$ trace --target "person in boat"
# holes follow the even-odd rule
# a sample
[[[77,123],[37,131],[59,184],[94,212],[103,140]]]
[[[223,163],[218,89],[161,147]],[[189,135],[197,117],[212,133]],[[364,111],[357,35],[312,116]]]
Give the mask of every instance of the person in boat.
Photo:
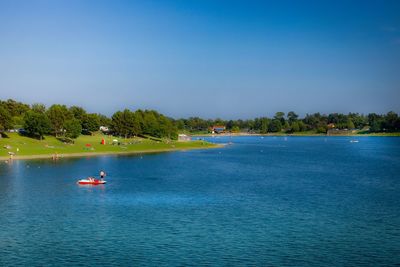
[[[106,174],[102,169],[100,172],[100,177],[102,181],[106,175]]]

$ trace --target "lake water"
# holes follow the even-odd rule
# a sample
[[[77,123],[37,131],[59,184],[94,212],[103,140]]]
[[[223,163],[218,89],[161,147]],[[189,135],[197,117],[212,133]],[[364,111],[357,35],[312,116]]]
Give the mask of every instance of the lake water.
[[[382,137],[361,137],[358,143],[350,143],[351,137],[222,137],[208,139],[221,143],[234,143],[223,148],[136,156],[109,156],[75,159],[65,159],[55,162],[43,160],[15,161],[11,164],[0,163],[0,266],[167,266],[207,265],[222,266],[381,266],[400,264],[400,138]],[[89,175],[96,175],[101,168],[109,173],[106,186],[78,186],[75,181]]]

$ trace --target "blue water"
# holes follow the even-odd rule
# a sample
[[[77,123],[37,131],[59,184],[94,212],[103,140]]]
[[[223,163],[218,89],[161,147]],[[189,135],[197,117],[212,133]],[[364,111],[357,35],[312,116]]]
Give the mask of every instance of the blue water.
[[[0,163],[0,266],[204,266],[390,266],[400,263],[400,138],[380,137],[358,137],[359,143],[351,143],[349,137],[222,137],[209,139],[215,142],[233,143],[226,148],[134,156],[110,156],[76,159],[63,159],[55,163],[47,160],[15,161],[11,164]],[[78,186],[76,179],[95,174],[103,168],[109,173],[106,186]]]

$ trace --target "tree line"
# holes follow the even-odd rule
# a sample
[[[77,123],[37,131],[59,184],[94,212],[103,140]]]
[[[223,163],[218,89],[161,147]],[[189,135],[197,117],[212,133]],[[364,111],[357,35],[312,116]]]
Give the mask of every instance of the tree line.
[[[302,118],[293,111],[286,113],[278,112],[272,117],[260,117],[252,119],[242,120],[204,119],[197,117],[193,117],[186,119],[173,119],[165,116],[153,110],[140,110],[132,111],[128,109],[116,112],[110,117],[96,113],[88,113],[84,108],[77,106],[68,107],[64,105],[54,104],[48,108],[42,104],[34,104],[30,105],[10,99],[5,101],[0,101],[0,132],[21,127],[24,134],[41,139],[44,135],[51,134],[57,137],[76,138],[82,134],[89,134],[99,130],[100,126],[109,127],[109,134],[126,137],[139,136],[151,136],[161,138],[177,139],[178,132],[200,133],[209,131],[212,126],[219,125],[225,126],[227,131],[232,132],[268,133],[284,132],[289,133],[311,131],[318,133],[326,133],[330,128],[341,129],[365,129],[370,132],[400,132],[400,117],[393,111],[383,114],[371,113],[367,115],[356,113],[343,114],[339,113],[323,114],[318,113],[308,114]]]
[[[302,119],[295,112],[291,111],[286,114],[283,112],[278,112],[272,117],[259,117],[254,119],[242,120],[234,120],[210,119],[206,120],[198,117],[193,117],[186,119],[181,119],[174,121],[178,129],[190,132],[203,132],[208,131],[212,126],[217,125],[225,126],[227,131],[232,132],[268,133],[284,132],[289,133],[310,131],[318,133],[325,133],[332,128],[341,130],[346,129],[350,130],[357,129],[359,130],[364,129],[369,132],[400,132],[400,120],[399,115],[392,111],[385,114],[381,114],[371,113],[367,115],[356,113],[340,114],[342,113],[320,114],[321,113],[307,114]]]
[[[56,137],[68,138],[73,139],[82,134],[90,134],[99,130],[100,126],[110,129],[106,132],[117,136],[131,137],[134,136],[150,136],[154,137],[176,139],[177,137],[177,130],[173,120],[153,110],[138,110],[134,112],[127,109],[115,112],[111,118],[101,114],[93,113],[89,113],[81,107],[75,106],[68,107],[64,105],[55,104],[47,108],[42,104],[37,104],[29,105],[10,99],[6,101],[0,101],[0,132],[12,129],[22,128],[22,133],[29,136],[42,139],[44,135],[52,134]]]

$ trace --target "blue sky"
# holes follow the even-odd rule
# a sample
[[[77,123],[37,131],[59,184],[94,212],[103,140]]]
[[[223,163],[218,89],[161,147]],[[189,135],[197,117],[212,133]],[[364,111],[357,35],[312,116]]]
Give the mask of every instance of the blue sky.
[[[375,112],[382,113],[392,110],[400,113],[400,1],[205,1],[149,1],[104,1],[74,0],[38,1],[0,0],[0,99],[12,98],[29,103],[80,105],[92,112],[99,112],[109,115],[121,108],[155,109],[172,117],[199,116],[209,118],[251,118],[257,116],[271,116],[277,111],[295,111],[302,115],[315,112]]]

